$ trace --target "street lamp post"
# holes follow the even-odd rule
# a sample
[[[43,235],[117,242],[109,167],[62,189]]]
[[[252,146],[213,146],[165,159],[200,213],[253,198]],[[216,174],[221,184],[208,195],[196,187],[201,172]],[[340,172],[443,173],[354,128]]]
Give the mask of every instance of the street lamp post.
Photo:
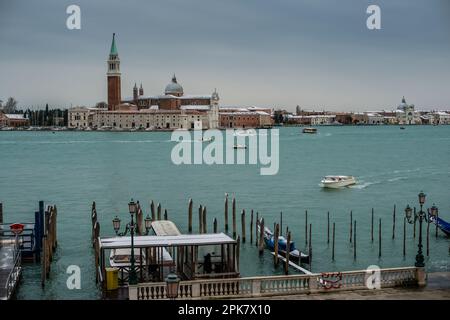
[[[418,252],[416,258],[415,266],[419,268],[425,268],[424,258],[422,250],[423,245],[422,244],[422,223],[424,219],[428,223],[428,218],[423,210],[423,206],[425,202],[426,196],[423,192],[420,192],[418,196],[419,200],[420,207],[420,211],[416,213],[413,218],[412,208],[408,205],[405,209],[405,213],[408,223],[413,224],[417,219],[419,222],[419,235]]]
[[[129,283],[131,285],[137,285],[137,276],[135,263],[134,248],[134,231],[135,229],[134,216],[137,210],[137,205],[132,198],[129,204],[128,203],[129,208],[129,212],[131,217],[131,222],[127,224],[124,232],[119,233],[121,220],[116,216],[113,220],[113,227],[117,236],[125,236],[130,230],[131,238],[131,256],[130,260]],[[146,223],[147,226],[147,220]]]

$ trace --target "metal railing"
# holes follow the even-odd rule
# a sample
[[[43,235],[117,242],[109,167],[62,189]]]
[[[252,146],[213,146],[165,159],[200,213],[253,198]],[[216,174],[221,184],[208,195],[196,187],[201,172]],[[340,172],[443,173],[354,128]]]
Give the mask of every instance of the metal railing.
[[[178,298],[185,299],[245,298],[271,296],[281,296],[295,294],[325,292],[332,290],[351,290],[368,288],[368,281],[372,281],[373,274],[365,270],[340,272],[322,273],[306,275],[270,276],[223,279],[180,281],[178,292]],[[380,288],[417,285],[418,272],[416,267],[408,267],[404,268],[398,268],[380,269],[379,280]],[[143,283],[129,287],[129,300],[148,300],[167,299],[165,281],[155,283]]]

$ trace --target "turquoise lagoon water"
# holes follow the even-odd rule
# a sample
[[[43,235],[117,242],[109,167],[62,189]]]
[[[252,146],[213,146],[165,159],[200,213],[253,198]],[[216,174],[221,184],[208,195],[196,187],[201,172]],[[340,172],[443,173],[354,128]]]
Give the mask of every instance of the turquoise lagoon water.
[[[320,127],[317,135],[300,134],[301,128],[281,128],[279,133],[280,145],[280,166],[278,174],[273,176],[261,176],[257,165],[173,165],[170,156],[173,145],[169,132],[153,133],[55,132],[0,132],[0,201],[4,202],[5,221],[31,221],[39,199],[58,206],[58,248],[49,280],[43,290],[40,286],[40,266],[31,264],[25,266],[22,283],[18,295],[18,299],[97,299],[100,295],[95,283],[93,256],[90,241],[90,209],[92,201],[96,200],[102,235],[113,235],[111,219],[118,214],[124,222],[128,217],[127,204],[130,198],[138,199],[148,213],[150,200],[159,201],[182,231],[187,230],[187,206],[189,197],[194,199],[194,208],[201,204],[206,205],[208,210],[208,229],[212,230],[212,221],[216,216],[223,231],[223,206],[225,193],[236,196],[238,212],[253,209],[265,217],[266,225],[272,226],[283,210],[283,226],[288,225],[299,248],[305,247],[305,210],[308,210],[308,223],[312,223],[313,271],[328,271],[361,269],[373,264],[383,267],[392,267],[413,265],[417,239],[412,238],[412,226],[408,224],[407,249],[406,259],[402,254],[403,208],[408,204],[417,205],[417,194],[422,190],[428,195],[426,204],[429,208],[433,202],[440,207],[440,216],[450,221],[450,126],[411,126],[402,131],[396,126],[365,127]],[[282,268],[274,269],[270,253],[259,256],[256,247],[248,242],[241,246],[241,276],[281,274]],[[449,240],[441,235],[436,240],[431,227],[430,256],[425,259],[428,271],[450,271]],[[318,186],[321,177],[328,174],[350,174],[356,176],[359,182],[355,187],[339,190],[324,190]],[[370,211],[373,206],[376,220],[382,219],[382,257],[378,259],[378,244],[370,241]],[[81,290],[69,290],[66,286],[66,268],[71,265],[78,265],[82,270]],[[331,245],[327,245],[326,224],[327,210],[336,224],[336,260],[331,262]],[[353,259],[352,246],[349,242],[349,213],[351,209],[357,222],[357,260]],[[396,239],[392,240],[392,211],[397,204],[397,225]],[[194,230],[198,223],[194,218]]]

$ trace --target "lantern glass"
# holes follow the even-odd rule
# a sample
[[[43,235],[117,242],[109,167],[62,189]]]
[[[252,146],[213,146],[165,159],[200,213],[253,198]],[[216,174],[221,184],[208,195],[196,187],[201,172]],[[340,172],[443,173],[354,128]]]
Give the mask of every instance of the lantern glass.
[[[175,299],[178,295],[178,289],[180,280],[176,274],[170,273],[166,278],[166,294],[169,299]]]
[[[121,221],[117,216],[113,219],[112,223],[113,221],[113,227],[116,233],[120,230],[120,227]]]
[[[419,197],[419,201],[420,205],[423,205],[425,202],[426,195],[421,191],[418,196]]]
[[[434,203],[433,206],[432,205],[430,212],[431,210],[431,216],[436,217],[438,213],[438,209],[435,205]]]
[[[136,204],[133,200],[132,198],[128,205],[129,207],[129,213],[132,215],[136,213]]]
[[[147,215],[144,221],[145,225],[145,229],[148,231],[150,229],[152,220],[151,219],[149,215]]]
[[[406,208],[405,207],[405,212],[406,218],[410,221],[412,217],[412,210],[410,206],[408,204]]]

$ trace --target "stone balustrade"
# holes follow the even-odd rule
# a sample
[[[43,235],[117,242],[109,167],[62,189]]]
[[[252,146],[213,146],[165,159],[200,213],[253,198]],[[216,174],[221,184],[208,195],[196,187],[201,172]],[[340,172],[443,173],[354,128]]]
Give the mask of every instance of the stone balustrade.
[[[208,299],[245,298],[271,296],[282,296],[295,294],[325,292],[341,290],[369,289],[416,285],[421,282],[420,278],[424,272],[421,268],[407,267],[403,268],[380,269],[378,275],[366,270],[340,272],[320,273],[305,275],[269,276],[236,278],[228,279],[216,279],[185,281],[180,281],[178,292],[178,299]],[[156,283],[145,283],[129,286],[129,300],[148,300],[167,299],[165,281]]]

